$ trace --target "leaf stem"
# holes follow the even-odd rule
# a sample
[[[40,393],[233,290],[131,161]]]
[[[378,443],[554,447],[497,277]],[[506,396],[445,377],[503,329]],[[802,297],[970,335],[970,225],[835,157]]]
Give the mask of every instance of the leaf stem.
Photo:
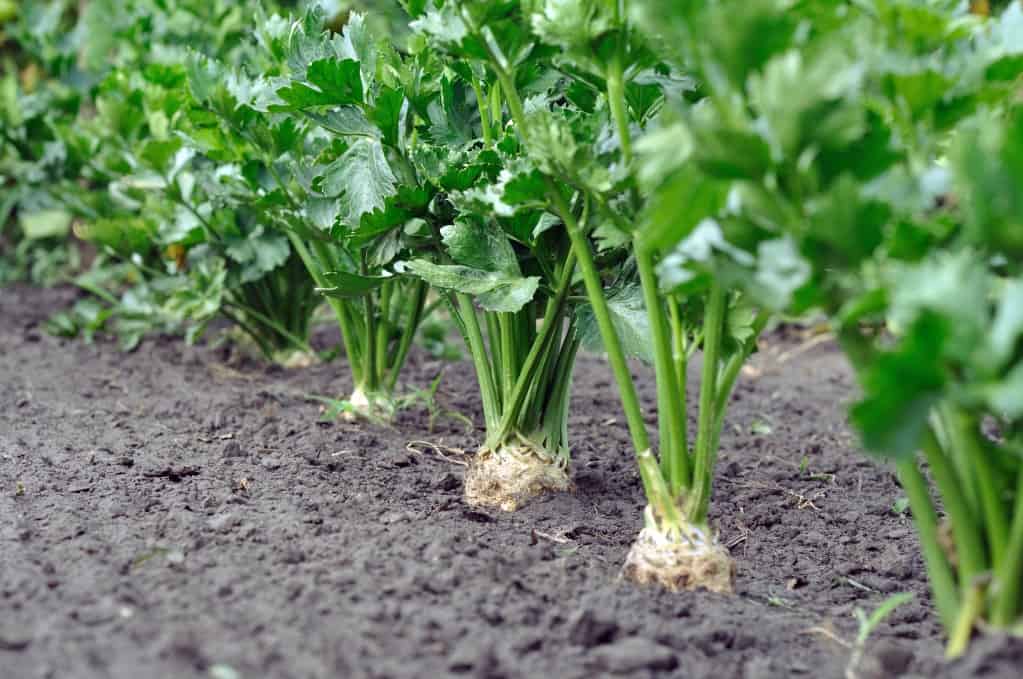
[[[928,488],[927,482],[920,470],[914,456],[897,462],[897,473],[901,484],[906,493],[919,537],[936,607],[946,629],[951,629],[959,614],[959,595],[953,571],[938,539],[938,519]]]
[[[327,301],[333,310],[342,335],[342,343],[354,383],[358,385],[362,383],[361,366],[358,359],[358,347],[355,341],[355,336],[351,329],[344,303],[340,300],[328,297]],[[289,240],[305,266],[308,272],[318,287],[329,287],[322,273],[321,267],[303,241],[294,233],[288,232]],[[314,243],[318,255],[321,259],[327,254],[322,244]]]
[[[416,281],[413,290],[412,298],[407,307],[405,320],[401,336],[394,357],[390,362],[389,371],[385,383],[385,388],[388,393],[394,392],[398,378],[406,361],[417,331],[423,319],[427,315],[426,302],[428,287],[424,281]]]
[[[226,303],[237,309],[246,315],[252,317],[261,323],[271,328],[285,338],[294,348],[311,353],[314,353],[309,343],[291,332],[280,323],[248,306],[235,302]]]
[[[378,376],[376,370],[376,327],[378,320],[374,293],[370,290],[363,298],[365,317],[364,327],[365,337],[363,347],[363,387],[370,393],[376,392],[378,388]],[[360,273],[365,276],[368,272],[366,251],[364,250],[361,255]]]
[[[949,431],[951,442],[959,451],[959,455],[968,463],[962,471],[975,479],[979,498],[980,510],[983,515],[983,522],[991,552],[992,566],[996,569],[1000,566],[1005,558],[1009,533],[1008,518],[1000,496],[1000,489],[994,475],[989,452],[984,449],[984,444],[978,437],[978,424],[976,420],[960,410],[949,406],[942,409],[946,426]]]
[[[755,318],[752,324],[752,336],[748,339],[746,344],[730,357],[719,379],[718,392],[715,403],[715,448],[722,430],[729,399],[742,368],[757,346],[757,341],[770,319],[770,312],[761,310]]]
[[[625,93],[624,73],[620,54],[616,53],[609,63],[606,82],[609,107],[617,129],[623,157],[626,166],[632,166],[633,154],[627,103]]]
[[[500,365],[501,373],[502,403],[505,407],[511,398],[516,381],[517,359],[517,353],[515,344],[513,324],[515,315],[511,313],[501,313],[496,316],[499,330],[499,339],[501,347],[501,356]],[[492,344],[495,338],[491,338]]]
[[[589,243],[559,187],[548,176],[547,180],[549,197],[552,205],[565,224],[578,259],[588,297],[618,386],[620,396],[635,450],[645,493],[660,520],[670,529],[679,529],[682,525],[682,519],[651,450],[638,396],[619,338],[613,324],[601,281],[592,256]]]
[[[964,596],[964,600],[951,631],[946,651],[946,658],[953,659],[962,655],[969,644],[975,625],[982,615],[985,601],[985,586],[979,582],[974,582],[969,585]]]
[[[263,336],[244,319],[231,312],[226,308],[222,308],[221,312],[225,317],[244,331],[255,342],[266,359],[273,361],[273,350]]]
[[[547,447],[559,457],[567,457],[569,451],[566,443],[568,439],[567,420],[571,388],[572,371],[581,341],[576,331],[574,320],[570,322],[564,343],[561,345],[552,379],[550,383],[552,390],[547,399],[543,420],[543,428],[546,434],[545,438]]]
[[[672,357],[672,345],[668,321],[654,271],[654,259],[648,249],[635,242],[634,249],[647,315],[649,319],[654,353],[660,436],[660,453],[661,467],[673,496],[688,487],[692,479],[684,424],[686,416],[680,396],[680,389],[685,389],[685,384],[680,387]]]
[[[1021,587],[1023,589],[1023,469],[1017,472],[1017,487],[1015,493],[1015,504],[1007,546],[1005,559],[995,571],[992,623],[1000,627],[1007,627],[1015,623],[1020,610]]]
[[[474,306],[470,297],[463,293],[456,293],[455,297],[458,307],[459,316],[466,333],[466,338],[475,368],[480,388],[485,422],[487,430],[492,430],[499,422],[498,408],[500,401],[496,388],[491,366]]]
[[[960,585],[964,593],[971,587],[974,579],[986,570],[985,552],[974,516],[967,502],[951,464],[932,428],[928,426],[923,437],[923,451],[936,484],[941,494],[952,528],[958,556]]]
[[[694,490],[688,514],[694,523],[704,523],[709,505],[713,472],[717,454],[714,432],[716,404],[718,393],[719,360],[727,308],[727,295],[721,283],[715,279],[711,284],[704,320],[704,334],[696,448],[692,483]]]
[[[484,146],[490,148],[493,144],[493,134],[491,126],[489,105],[483,92],[481,84],[475,77],[470,77],[470,83],[475,95],[481,120],[481,124]]]
[[[395,282],[391,280],[384,283],[380,288],[379,307],[379,321],[376,328],[375,371],[375,377],[378,385],[385,380],[387,369],[388,349],[390,341],[392,327],[391,318],[391,307],[393,298]]]
[[[526,118],[523,105],[515,84],[513,75],[498,65],[496,61],[492,65],[497,74],[500,85],[513,120],[521,136],[528,141],[528,130]]]
[[[561,321],[561,314],[571,283],[576,263],[574,248],[569,251],[564,264],[560,281],[554,297],[549,299],[538,335],[534,339],[529,351],[518,373],[518,377],[510,396],[506,401],[503,410],[501,422],[496,434],[499,441],[508,436],[519,416],[528,391],[535,381],[535,375],[542,358],[548,353],[557,326]]]

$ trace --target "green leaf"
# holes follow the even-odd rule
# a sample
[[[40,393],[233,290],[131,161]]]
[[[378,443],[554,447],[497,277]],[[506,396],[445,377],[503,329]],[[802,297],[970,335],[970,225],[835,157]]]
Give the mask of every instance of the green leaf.
[[[307,80],[312,84],[318,87],[327,98],[326,104],[340,106],[359,104],[363,102],[363,87],[359,62],[351,60],[324,59],[313,62],[307,69]]]
[[[984,391],[987,401],[994,412],[1009,419],[1017,420],[1023,416],[1023,362],[1013,368],[999,383],[988,386]]]
[[[657,252],[663,252],[672,248],[691,233],[703,219],[714,217],[724,205],[728,192],[728,184],[708,177],[690,165],[677,172],[654,193],[645,209],[640,228],[639,236],[642,246]]]
[[[365,276],[343,271],[332,271],[323,273],[326,286],[316,288],[317,292],[331,298],[344,299],[362,297],[372,292],[390,280],[395,280],[390,276]]]
[[[401,132],[402,120],[405,113],[405,96],[402,90],[385,87],[377,94],[370,117],[382,136],[384,143],[391,146],[397,146]]]
[[[440,94],[428,104],[427,113],[430,123],[429,133],[432,140],[439,144],[460,147],[473,143],[477,139],[476,124],[477,112],[470,88],[460,81],[453,81],[445,77],[441,79]]]
[[[374,138],[379,137],[381,132],[366,116],[360,108],[353,106],[346,106],[334,109],[322,114],[309,111],[303,111],[303,115],[330,132],[344,137],[353,136],[362,136]]]
[[[496,312],[517,312],[533,299],[539,286],[540,277],[531,277],[511,276],[495,272],[485,271],[461,265],[440,265],[424,260],[412,260],[403,264],[404,269],[435,287],[468,294],[474,297],[483,309]]]
[[[395,193],[397,181],[384,155],[381,143],[377,139],[358,138],[341,156],[325,169],[322,179],[323,193],[328,196],[337,196],[341,204],[341,220],[347,227],[358,225],[363,215],[384,209],[387,198]]]
[[[623,350],[627,356],[638,358],[648,363],[654,362],[650,338],[649,316],[646,311],[640,286],[633,284],[609,291],[606,298],[612,321]],[[585,303],[578,308],[578,330],[583,346],[593,351],[604,352],[604,346],[596,319],[591,306]]]
[[[925,313],[916,320],[894,350],[882,353],[865,372],[863,380],[864,398],[851,409],[852,421],[861,433],[864,445],[869,451],[896,457],[912,455],[918,450],[933,407],[942,396],[946,383],[943,360],[949,329],[945,319],[932,313]]]
[[[1023,255],[1023,191],[1018,190],[1023,184],[1023,107],[1016,107],[1007,118],[983,115],[960,132],[951,155],[956,178],[956,188],[964,203],[966,233],[970,242],[983,249],[992,248],[1017,258]]]
[[[1023,70],[1023,6],[1014,1],[995,21],[991,22],[989,31],[977,42],[978,60],[985,64],[985,75],[990,80],[1012,81],[1016,79]]]
[[[521,272],[514,249],[505,234],[491,222],[478,220],[457,222],[441,229],[443,241],[449,253],[456,263],[476,269],[509,277],[520,277]]]
[[[946,349],[951,355],[965,361],[983,344],[983,337],[988,332],[989,314],[986,302],[989,295],[989,278],[985,265],[977,255],[969,251],[941,252],[915,265],[899,267],[892,274],[890,283],[891,295],[891,318],[901,327],[907,327],[923,314],[937,315],[945,319],[949,329]]]
[[[788,236],[764,241],[757,246],[756,268],[751,284],[745,287],[748,294],[759,304],[772,310],[781,311],[789,308],[796,292],[810,280],[812,270],[810,265],[799,252],[795,242]]]
[[[238,239],[233,239],[226,244],[225,252],[230,259],[241,266],[239,272],[240,280],[245,283],[254,281],[285,263],[290,253],[290,248],[286,237],[277,233],[266,233],[259,227],[256,231]]]
[[[999,368],[1012,358],[1023,335],[1023,280],[1017,279],[1006,284],[1000,295],[993,323],[988,336],[988,345],[987,358],[994,367]]]
[[[62,209],[49,209],[32,212],[22,212],[17,216],[23,236],[29,240],[37,240],[49,238],[59,238],[66,237],[70,231],[72,215]]]
[[[799,50],[790,50],[771,59],[764,67],[763,72],[752,76],[749,83],[750,102],[762,116],[763,137],[768,141],[774,162],[793,160],[812,140],[819,139],[832,146],[843,146],[862,135],[861,109],[857,106],[848,106],[842,100],[853,96],[860,86],[863,75],[863,67],[847,55],[839,44],[807,59]]]
[[[693,291],[704,286],[708,275],[721,275],[723,269],[739,267],[749,270],[755,263],[755,258],[748,252],[729,243],[725,238],[719,222],[711,219],[705,219],[666,256],[662,259],[657,268],[661,289],[665,291]]]
[[[456,47],[469,37],[469,28],[457,10],[455,3],[447,2],[438,8],[430,7],[423,16],[418,18],[409,25],[411,29],[428,36],[437,43],[451,47]]]
[[[118,218],[99,219],[76,225],[74,234],[83,240],[89,241],[111,249],[124,257],[137,253],[145,253],[151,250],[155,233],[155,228],[151,223],[140,217],[122,217]]]
[[[726,354],[738,349],[754,338],[754,322],[757,316],[757,311],[749,298],[743,294],[734,297],[727,310],[724,335],[725,339],[723,350]]]
[[[224,76],[219,64],[203,55],[190,53],[185,64],[190,89],[194,98],[198,101],[204,103],[212,98],[220,85]]]
[[[304,108],[324,106],[345,106],[363,103],[363,84],[359,62],[349,59],[326,58],[315,61],[309,65],[307,72],[308,85],[298,82],[278,90],[277,95],[284,101],[296,108]]]
[[[379,51],[369,25],[366,21],[365,15],[359,12],[352,12],[349,16],[341,35],[337,49],[341,55],[355,60],[360,64],[365,84],[371,87],[376,71],[377,57]]]
[[[149,139],[144,142],[138,154],[140,159],[144,161],[150,168],[159,173],[162,173],[167,170],[171,160],[177,153],[182,146],[182,141],[178,137],[164,140],[154,139]]]
[[[834,183],[827,193],[820,194],[808,203],[810,233],[809,238],[831,264],[854,265],[873,255],[883,241],[883,231],[891,213],[887,206],[864,195],[863,188],[851,175],[844,175]]]
[[[701,103],[694,106],[690,120],[689,130],[692,136],[692,159],[706,174],[719,179],[740,179],[761,180],[772,167],[771,150],[763,138],[753,130],[734,127],[727,127],[719,120],[717,112],[709,104]]]
[[[689,3],[676,0],[645,0],[633,4],[633,15],[650,34],[657,37],[664,48],[675,52],[682,56],[691,45],[711,62],[715,79],[736,89],[745,85],[751,73],[760,69],[770,58],[790,45],[799,25],[799,14],[787,0],[729,0],[711,3]]]
[[[345,233],[345,237],[352,246],[358,248],[380,236],[404,225],[414,218],[424,216],[432,197],[431,191],[424,187],[401,186],[395,195],[388,197],[384,208],[363,215],[358,227]]]
[[[593,0],[543,0],[535,3],[536,8],[530,17],[533,30],[546,43],[559,47],[562,51],[558,62],[567,62],[596,75],[604,75],[608,63],[616,53],[614,36],[608,35],[621,27],[621,21],[616,19],[617,7],[612,3]]]

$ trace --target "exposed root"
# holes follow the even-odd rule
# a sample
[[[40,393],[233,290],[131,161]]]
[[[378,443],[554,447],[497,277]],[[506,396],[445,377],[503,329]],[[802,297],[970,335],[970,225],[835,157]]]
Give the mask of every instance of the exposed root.
[[[532,445],[525,443],[510,443],[499,446],[496,450],[484,449],[469,464],[465,476],[465,500],[470,506],[493,507],[508,511],[514,511],[532,499],[548,492],[568,492],[573,490],[573,485],[563,463],[543,455]]]
[[[728,549],[719,543],[716,536],[693,526],[688,526],[679,534],[670,534],[658,528],[648,507],[646,511],[647,525],[643,528],[628,554],[621,573],[622,578],[641,585],[656,585],[674,592],[701,589],[722,593],[732,593],[734,589],[735,565]]]
[[[319,356],[311,350],[291,347],[273,350],[272,355],[267,357],[250,335],[235,327],[226,331],[225,335],[239,354],[253,359],[262,361],[267,359],[274,364],[289,369],[307,368],[320,362]]]
[[[313,352],[297,349],[277,352],[274,357],[274,362],[285,368],[293,369],[308,368],[318,363],[319,359]]]
[[[374,392],[367,392],[358,386],[347,400],[347,408],[342,412],[341,416],[345,421],[352,422],[362,419],[378,422],[388,423],[394,419],[395,411],[394,400],[383,394]]]

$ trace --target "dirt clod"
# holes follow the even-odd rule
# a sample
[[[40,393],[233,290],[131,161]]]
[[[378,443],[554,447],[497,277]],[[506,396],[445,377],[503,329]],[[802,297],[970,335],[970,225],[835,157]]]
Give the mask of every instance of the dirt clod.
[[[619,629],[619,625],[613,620],[607,618],[588,608],[583,608],[576,612],[568,621],[569,629],[569,639],[571,643],[589,648],[613,641]]]
[[[629,674],[646,669],[664,671],[675,669],[679,663],[674,651],[660,644],[641,637],[628,637],[613,644],[601,647],[593,652],[592,661],[594,669],[614,674]]]

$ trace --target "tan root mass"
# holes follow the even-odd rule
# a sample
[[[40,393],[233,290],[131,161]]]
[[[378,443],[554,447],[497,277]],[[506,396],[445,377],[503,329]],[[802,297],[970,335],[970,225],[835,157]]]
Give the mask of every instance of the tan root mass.
[[[275,351],[271,358],[272,362],[287,369],[305,368],[319,363],[320,359],[314,352],[296,348],[287,348]],[[247,334],[235,327],[225,333],[232,343],[233,348],[243,355],[259,360],[264,360],[264,355],[258,344]]]
[[[532,499],[548,492],[566,492],[572,490],[572,484],[565,467],[555,461],[547,460],[525,445],[512,444],[499,447],[496,451],[484,450],[471,461],[465,475],[464,486],[465,499],[468,505],[498,508],[505,511],[514,511]]]
[[[291,369],[306,368],[313,366],[319,361],[315,354],[306,351],[298,350],[292,351],[284,352],[278,356],[278,361],[282,367]]]
[[[728,550],[713,537],[694,529],[692,537],[670,538],[647,526],[642,530],[627,556],[621,575],[625,579],[640,585],[656,585],[674,592],[701,589],[722,593],[733,593],[735,564]]]

